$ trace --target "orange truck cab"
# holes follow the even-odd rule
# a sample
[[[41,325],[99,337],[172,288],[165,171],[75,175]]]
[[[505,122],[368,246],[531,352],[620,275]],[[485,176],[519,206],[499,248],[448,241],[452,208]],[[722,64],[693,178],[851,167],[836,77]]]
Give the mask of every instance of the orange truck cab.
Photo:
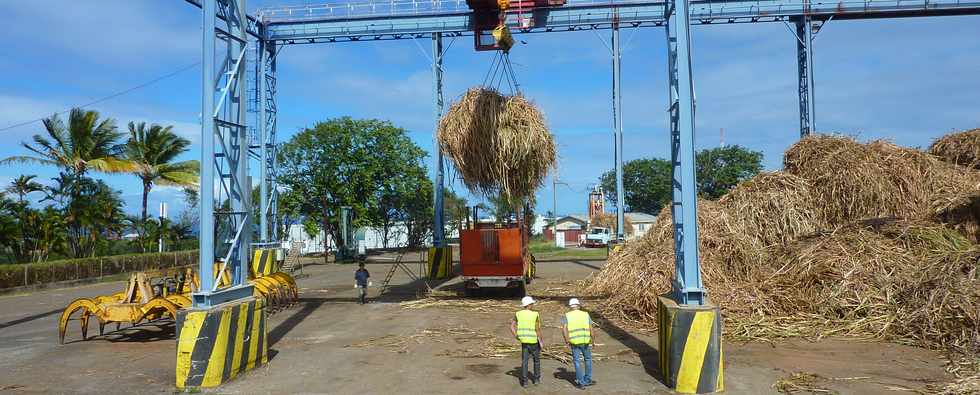
[[[520,296],[524,295],[526,286],[534,277],[534,261],[527,249],[528,233],[523,221],[513,221],[506,224],[481,224],[475,221],[475,223],[460,231],[460,257],[462,276],[467,295],[473,295],[481,290],[490,288],[509,289],[511,293]]]

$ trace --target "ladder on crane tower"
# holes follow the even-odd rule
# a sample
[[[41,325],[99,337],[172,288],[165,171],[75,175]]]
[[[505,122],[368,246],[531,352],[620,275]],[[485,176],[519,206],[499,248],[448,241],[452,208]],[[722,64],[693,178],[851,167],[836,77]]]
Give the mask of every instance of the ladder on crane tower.
[[[415,273],[408,267],[406,265],[404,261],[404,257],[408,251],[408,248],[401,248],[395,260],[391,266],[384,279],[381,286],[381,290],[377,296],[379,298],[384,295],[390,286],[390,283],[398,269],[400,269],[404,272],[414,281],[422,282],[426,287],[428,291],[432,291],[428,283],[420,276]]]

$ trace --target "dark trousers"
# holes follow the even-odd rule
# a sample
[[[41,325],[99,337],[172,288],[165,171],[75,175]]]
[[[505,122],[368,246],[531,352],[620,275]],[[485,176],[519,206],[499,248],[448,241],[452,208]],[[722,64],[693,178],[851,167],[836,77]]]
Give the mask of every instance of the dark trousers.
[[[541,348],[539,343],[529,344],[522,343],[521,384],[526,383],[528,376],[528,364],[529,358],[533,359],[534,369],[532,379],[535,382],[539,382],[541,377],[541,371],[540,360]]]

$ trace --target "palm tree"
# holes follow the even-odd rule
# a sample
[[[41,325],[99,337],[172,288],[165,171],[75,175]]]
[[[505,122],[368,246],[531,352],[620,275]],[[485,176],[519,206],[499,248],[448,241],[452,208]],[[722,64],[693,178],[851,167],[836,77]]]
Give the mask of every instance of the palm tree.
[[[32,180],[37,177],[34,175],[22,175],[13,180],[10,185],[5,190],[6,192],[18,195],[18,203],[23,203],[25,196],[33,192],[43,191],[45,186]]]
[[[22,146],[37,156],[12,156],[0,161],[0,164],[29,163],[52,165],[63,168],[70,177],[77,180],[84,176],[89,169],[105,172],[122,172],[133,171],[135,167],[132,163],[119,158],[120,148],[117,142],[123,135],[117,128],[113,119],[99,119],[99,113],[95,111],[87,111],[75,107],[70,112],[67,125],[55,114],[43,120],[46,135],[36,134],[32,137],[33,143],[22,141]]]
[[[148,196],[154,184],[190,187],[198,185],[199,162],[194,160],[178,162],[173,162],[177,157],[187,151],[190,141],[173,133],[171,125],[165,127],[155,124],[148,126],[142,122],[138,124],[131,122],[128,125],[130,136],[124,147],[125,158],[136,164],[136,169],[132,172],[139,177],[143,184],[142,207],[142,221],[147,219],[147,204]]]

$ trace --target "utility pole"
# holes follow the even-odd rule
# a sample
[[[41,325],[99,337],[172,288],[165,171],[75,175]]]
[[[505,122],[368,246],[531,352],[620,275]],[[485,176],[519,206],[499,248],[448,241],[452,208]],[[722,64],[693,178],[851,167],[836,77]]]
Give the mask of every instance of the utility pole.
[[[552,231],[553,237],[557,239],[557,185],[561,184],[566,186],[569,184],[559,181],[558,163],[556,162],[555,172],[552,179],[553,189],[553,199],[552,222]]]
[[[443,154],[437,141],[435,144],[436,176],[436,180],[434,188],[434,201],[433,247],[445,247],[444,205],[444,167]],[[433,92],[435,112],[435,126],[437,130],[439,122],[442,115],[444,102],[443,99],[443,71],[442,67],[443,49],[441,33],[432,33],[432,42],[433,62],[432,66],[433,78]]]
[[[164,220],[168,218],[167,209],[167,205],[164,201],[159,204],[159,229],[158,252],[164,252],[164,240],[163,236],[164,224]]]
[[[616,236],[618,241],[625,240],[624,221],[624,198],[623,175],[622,140],[623,129],[622,122],[622,107],[620,69],[620,51],[619,26],[618,21],[613,23],[612,40],[613,74],[613,96],[615,163],[616,189]]]

